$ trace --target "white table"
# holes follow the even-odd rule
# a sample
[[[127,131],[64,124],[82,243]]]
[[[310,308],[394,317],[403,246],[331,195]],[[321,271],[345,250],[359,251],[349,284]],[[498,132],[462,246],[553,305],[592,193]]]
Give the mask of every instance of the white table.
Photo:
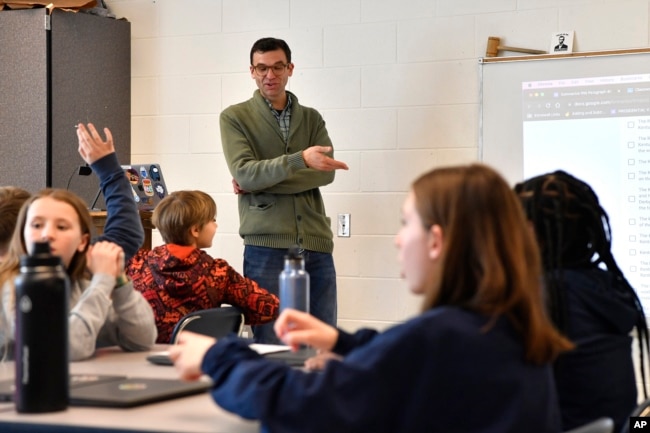
[[[223,410],[213,401],[209,394],[205,393],[126,409],[78,407],[69,407],[66,411],[41,414],[18,414],[13,403],[0,403],[0,432],[51,431],[93,431],[89,429],[99,429],[103,432],[113,431],[212,433],[246,433],[259,432],[259,423],[246,420]],[[94,358],[81,362],[70,363],[70,374],[109,374],[139,377],[178,378],[174,367],[153,365],[145,359],[149,352],[126,353],[117,348],[108,348],[99,350]],[[0,379],[14,378],[14,362],[0,363]],[[151,352],[163,350],[168,346],[155,346]]]

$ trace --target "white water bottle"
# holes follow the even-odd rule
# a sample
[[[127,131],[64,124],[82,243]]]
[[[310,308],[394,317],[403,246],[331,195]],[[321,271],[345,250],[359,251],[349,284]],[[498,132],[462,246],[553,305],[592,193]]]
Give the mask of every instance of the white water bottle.
[[[305,270],[305,264],[304,259],[298,246],[295,245],[290,247],[284,261],[284,268],[279,277],[279,286],[280,312],[286,308],[291,308],[309,313],[310,294],[310,280],[309,275]]]

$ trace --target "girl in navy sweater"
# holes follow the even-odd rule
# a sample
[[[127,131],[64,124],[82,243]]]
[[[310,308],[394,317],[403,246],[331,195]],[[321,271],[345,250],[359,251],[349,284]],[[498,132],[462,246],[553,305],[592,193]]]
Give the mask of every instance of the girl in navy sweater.
[[[245,418],[261,420],[264,429],[276,432],[509,432],[549,433],[561,431],[556,394],[550,365],[557,355],[573,346],[557,332],[545,314],[541,296],[539,251],[514,193],[500,175],[482,164],[436,169],[416,179],[402,207],[402,226],[395,240],[402,275],[411,291],[423,297],[422,314],[382,333],[364,329],[351,334],[328,325],[307,314],[285,309],[274,326],[281,341],[295,348],[303,344],[343,355],[342,359],[328,362],[322,372],[306,372],[265,359],[247,347],[246,342],[233,338],[214,339],[182,332],[179,344],[170,350],[177,369],[183,379],[195,379],[206,373],[214,380],[213,397],[220,406]]]

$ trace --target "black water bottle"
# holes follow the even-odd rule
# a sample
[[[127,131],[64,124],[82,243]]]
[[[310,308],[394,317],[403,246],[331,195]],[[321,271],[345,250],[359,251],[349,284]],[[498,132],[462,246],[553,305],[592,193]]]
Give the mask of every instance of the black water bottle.
[[[16,298],[15,371],[15,403],[17,412],[26,413],[35,413],[65,410],[69,405],[68,316],[70,283],[60,258],[52,255],[48,242],[34,244],[33,254],[22,256],[20,262],[20,274],[15,278]]]
[[[280,312],[286,308],[291,308],[306,312],[309,312],[309,307],[310,299],[309,295],[310,289],[310,282],[309,275],[305,270],[305,264],[304,259],[298,246],[292,246],[289,249],[284,261],[284,268],[279,277],[279,286]]]

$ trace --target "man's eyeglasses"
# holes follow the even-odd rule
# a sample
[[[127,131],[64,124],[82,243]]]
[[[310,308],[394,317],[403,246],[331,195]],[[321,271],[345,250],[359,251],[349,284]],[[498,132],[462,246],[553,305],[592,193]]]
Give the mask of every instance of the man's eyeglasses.
[[[256,74],[261,77],[266,76],[269,70],[272,70],[274,75],[277,76],[281,75],[289,65],[289,63],[285,64],[280,63],[276,63],[275,65],[269,66],[262,64],[255,65],[253,68]]]

